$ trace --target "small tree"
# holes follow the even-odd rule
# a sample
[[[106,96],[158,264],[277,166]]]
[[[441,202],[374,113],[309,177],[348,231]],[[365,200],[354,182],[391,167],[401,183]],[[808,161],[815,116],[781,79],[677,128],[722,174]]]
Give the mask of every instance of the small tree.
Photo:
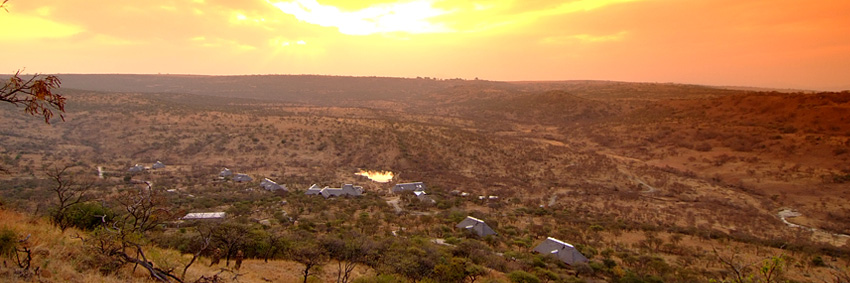
[[[195,244],[194,251],[192,258],[184,267],[180,277],[183,280],[185,280],[185,276],[187,271],[190,267],[197,259],[204,252],[209,248],[212,238],[212,228],[205,226],[200,226],[196,229],[198,234],[192,238],[192,242]]]
[[[306,283],[312,268],[323,265],[329,261],[329,257],[327,251],[318,243],[312,238],[308,236],[301,236],[296,242],[293,247],[289,249],[288,254],[291,259],[304,265],[303,276],[303,282]]]
[[[229,260],[245,243],[248,239],[249,233],[247,233],[251,228],[249,225],[232,222],[226,222],[215,228],[212,233],[212,237],[216,242],[219,247],[223,246],[226,260],[226,266],[229,266]]]
[[[349,282],[351,273],[358,263],[365,263],[375,245],[369,238],[357,233],[349,233],[341,236],[337,235],[327,236],[322,239],[321,243],[323,247],[328,253],[331,258],[337,261],[338,272],[337,281],[339,283]]]
[[[731,255],[723,256],[715,247],[714,252],[717,258],[727,269],[733,273],[734,277],[730,280],[721,280],[721,282],[729,282],[742,283],[751,282],[755,279],[759,282],[769,283],[774,282],[779,282],[784,271],[786,258],[784,254],[777,256],[772,256],[761,261],[745,262],[740,258],[737,250],[734,250]],[[753,273],[753,266],[757,266],[757,271]],[[756,276],[761,277],[756,279]]]
[[[163,206],[165,201],[161,190],[153,189],[149,184],[147,188],[136,191],[132,190],[128,190],[118,197],[118,201],[124,211],[116,223],[121,225],[120,228],[125,234],[130,234],[137,233],[142,234],[155,228],[171,217],[171,212]]]
[[[72,224],[69,218],[69,208],[80,203],[85,201],[88,192],[93,186],[93,182],[89,181],[81,181],[76,172],[70,171],[75,165],[68,165],[60,167],[56,167],[46,170],[46,174],[54,184],[50,189],[56,195],[57,199],[56,207],[51,216],[53,223],[64,231]]]

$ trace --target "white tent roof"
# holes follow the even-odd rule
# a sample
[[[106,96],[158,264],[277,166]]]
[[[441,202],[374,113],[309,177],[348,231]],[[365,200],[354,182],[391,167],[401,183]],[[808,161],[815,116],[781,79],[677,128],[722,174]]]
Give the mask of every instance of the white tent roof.
[[[267,178],[265,178],[260,184],[260,186],[269,191],[271,191],[282,190],[287,191],[287,189],[285,185],[280,185],[273,181]]]
[[[160,161],[158,161],[152,165],[152,168],[155,169],[159,169],[167,167],[165,165],[165,164]]]
[[[180,219],[187,220],[192,220],[213,219],[221,219],[225,218],[226,214],[225,212],[208,212],[204,213],[189,213],[185,216]]]
[[[240,182],[249,182],[253,180],[253,178],[246,174],[241,173],[237,173],[233,178],[233,181]]]
[[[474,233],[481,237],[498,234],[483,221],[479,219],[470,216],[466,216],[468,217],[455,226],[458,228],[462,228],[470,230]]]
[[[586,262],[589,260],[584,256],[572,245],[551,237],[549,237],[533,249],[535,251],[544,254],[551,254],[555,256],[560,260],[571,265],[577,262]]]
[[[404,183],[396,184],[392,189],[393,192],[396,193],[409,190],[412,191],[422,191],[426,190],[426,185],[422,182],[415,182],[411,183]]]
[[[321,193],[322,189],[323,188],[321,188],[315,184],[312,184],[305,193],[307,195],[316,195]]]

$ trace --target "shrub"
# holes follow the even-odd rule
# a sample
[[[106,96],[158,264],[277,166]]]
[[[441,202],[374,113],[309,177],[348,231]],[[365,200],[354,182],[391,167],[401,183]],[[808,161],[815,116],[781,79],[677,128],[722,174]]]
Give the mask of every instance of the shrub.
[[[372,276],[368,277],[364,277],[358,278],[353,281],[353,283],[401,283],[402,281],[403,280],[397,278],[393,275],[387,274],[383,274],[381,275]]]
[[[819,267],[823,267],[827,265],[826,264],[822,258],[821,256],[817,256],[812,259],[812,265]]]
[[[539,278],[533,274],[524,271],[518,270],[517,271],[513,271],[511,272],[507,275],[510,281],[514,283],[539,283],[541,282]]]
[[[3,228],[0,232],[0,256],[12,257],[16,251],[18,240],[16,233],[12,229],[8,228]]]
[[[109,222],[110,219],[113,218],[114,214],[110,209],[96,203],[80,203],[69,207],[66,213],[66,220],[70,225],[83,230],[93,230],[105,222]]]
[[[786,134],[790,134],[795,133],[799,130],[798,129],[794,127],[789,125],[789,126],[782,127],[779,129],[781,133]]]
[[[712,150],[712,146],[707,142],[700,142],[694,146],[694,150],[695,150],[702,152],[708,152]]]

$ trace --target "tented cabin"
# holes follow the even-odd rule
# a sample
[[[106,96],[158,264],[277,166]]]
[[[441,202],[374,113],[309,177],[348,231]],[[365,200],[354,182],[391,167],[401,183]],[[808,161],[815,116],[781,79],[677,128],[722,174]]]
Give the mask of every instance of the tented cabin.
[[[219,173],[220,177],[229,177],[233,175],[232,170],[228,169],[229,168],[225,168]]]
[[[436,201],[429,196],[425,191],[413,191],[413,192],[417,199],[418,199],[423,202],[428,202],[435,203]]]
[[[233,177],[233,181],[238,182],[249,182],[253,180],[253,178],[246,174],[238,173]]]
[[[180,219],[184,220],[220,220],[225,218],[226,214],[225,212],[208,212],[204,213],[189,213],[185,215],[185,216]]]
[[[135,165],[129,168],[128,171],[129,172],[134,173],[141,172],[145,170],[145,167],[141,165],[137,164],[135,164]]]
[[[550,254],[567,264],[572,265],[578,262],[588,262],[588,259],[584,256],[572,245],[550,237],[549,237],[533,249],[535,251],[544,254]]]
[[[405,191],[424,191],[426,190],[426,186],[421,182],[415,182],[411,183],[403,183],[397,184],[393,187],[392,192],[395,193],[399,193]]]
[[[260,186],[269,191],[277,191],[279,190],[288,191],[288,190],[285,185],[280,185],[273,181],[267,178],[265,178],[260,184]]]
[[[153,164],[151,168],[154,169],[161,169],[166,167],[165,164],[160,161],[157,161],[157,162]]]
[[[346,196],[344,195],[353,196],[358,196],[362,195],[362,186],[355,186],[351,184],[345,184],[340,188],[330,188],[326,187],[322,190],[321,194],[326,198],[333,196]]]
[[[325,187],[320,189],[315,183],[304,193],[307,195],[321,195],[326,198],[333,196],[361,196],[363,191],[361,186],[355,186],[351,184],[346,184],[341,187],[343,188],[335,188]]]
[[[480,237],[484,237],[489,235],[493,235],[497,234],[492,228],[483,221],[479,219],[470,216],[466,216],[468,217],[455,226],[457,228],[461,228],[466,229],[474,233]]]
[[[317,195],[321,194],[322,188],[321,188],[315,184],[312,184],[305,193],[307,195]]]

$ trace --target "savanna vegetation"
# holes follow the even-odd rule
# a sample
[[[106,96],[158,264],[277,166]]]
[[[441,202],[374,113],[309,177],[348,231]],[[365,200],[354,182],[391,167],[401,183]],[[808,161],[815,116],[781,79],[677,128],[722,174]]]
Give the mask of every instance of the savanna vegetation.
[[[850,211],[845,202],[849,129],[843,122],[848,117],[850,94],[751,92],[682,85],[603,82],[509,83],[452,80],[321,77],[241,77],[117,76],[128,83],[114,85],[104,77],[71,76],[62,82],[94,90],[63,89],[67,101],[65,122],[46,124],[7,104],[1,108],[0,161],[5,169],[0,186],[0,249],[7,264],[0,267],[0,276],[9,281],[346,282],[763,282],[848,282],[847,236]],[[572,243],[591,261],[571,266],[530,249],[548,236]],[[364,186],[364,196],[326,199],[302,194],[312,184],[336,187],[347,182]],[[500,234],[481,238],[453,226],[469,214],[485,221]],[[390,194],[392,183],[424,181],[434,202],[421,201],[411,194]],[[361,169],[393,171],[397,177],[390,183],[377,183],[353,174]],[[227,212],[226,220],[180,221],[187,212]],[[218,176],[223,167],[255,177],[253,182],[238,182]],[[266,177],[288,186],[289,193],[265,191],[257,185]],[[789,227],[776,213],[787,208],[803,215],[785,219],[816,230]],[[167,168],[128,172],[134,164],[148,165],[162,160]]]

